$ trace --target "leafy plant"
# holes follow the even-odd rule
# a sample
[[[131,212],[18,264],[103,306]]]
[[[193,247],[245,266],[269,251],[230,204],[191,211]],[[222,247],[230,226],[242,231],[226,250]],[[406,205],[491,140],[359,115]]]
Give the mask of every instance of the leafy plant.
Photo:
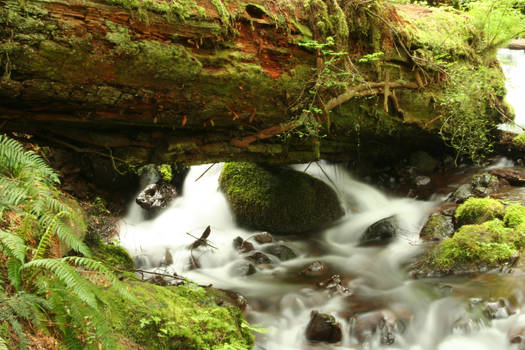
[[[55,187],[59,182],[58,176],[37,153],[24,150],[20,143],[0,134],[0,257],[1,265],[0,272],[6,279],[4,290],[0,295],[0,320],[7,321],[19,339],[20,349],[28,347],[20,322],[24,320],[38,326],[43,326],[40,315],[45,315],[46,323],[54,326],[53,330],[58,331],[68,349],[111,349],[115,347],[109,327],[104,320],[103,313],[100,308],[105,302],[102,292],[103,288],[112,286],[124,295],[128,295],[126,290],[106,266],[90,258],[91,252],[82,239],[86,228],[82,211],[73,199],[66,196]],[[63,256],[70,250],[82,256]]]

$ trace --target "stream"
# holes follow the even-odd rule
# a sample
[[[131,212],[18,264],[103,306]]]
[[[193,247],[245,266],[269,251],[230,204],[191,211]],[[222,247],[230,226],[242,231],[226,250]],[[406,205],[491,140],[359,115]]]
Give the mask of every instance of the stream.
[[[251,324],[264,329],[256,338],[256,349],[274,350],[301,349],[384,349],[443,350],[524,349],[524,344],[511,344],[512,333],[525,325],[525,271],[516,268],[510,273],[488,273],[477,276],[413,279],[408,272],[410,262],[427,248],[419,238],[419,231],[430,213],[444,201],[446,194],[435,194],[425,201],[388,195],[373,187],[355,179],[342,166],[319,162],[308,167],[306,172],[324,181],[335,189],[347,214],[328,229],[303,236],[273,236],[275,240],[292,249],[298,256],[282,262],[270,255],[271,262],[257,267],[256,272],[247,276],[239,272],[246,260],[233,246],[232,241],[239,236],[253,244],[256,250],[262,245],[252,238],[256,232],[237,227],[223,195],[218,189],[218,178],[222,165],[218,164],[206,172],[209,165],[193,166],[184,182],[183,195],[177,198],[156,219],[146,220],[143,209],[133,203],[121,225],[120,242],[136,260],[141,269],[181,275],[197,283],[235,291],[245,296],[248,301],[246,315]],[[520,72],[525,67],[523,51],[501,50],[499,60],[521,62],[515,65],[503,65],[509,79],[508,101],[516,108],[517,124],[525,125],[525,104],[518,88]],[[334,344],[310,342],[305,338],[305,331],[313,310],[333,315],[342,327],[342,340]],[[382,246],[359,246],[359,238],[369,226],[380,220],[393,216],[397,219],[398,233],[395,239]],[[209,240],[213,246],[203,246],[192,251],[188,248],[203,232],[208,225],[212,228]],[[300,274],[304,269],[316,261],[321,261],[327,268],[314,276]],[[317,284],[336,274],[341,276],[341,284],[333,288],[322,288]],[[201,268],[189,268],[191,259],[197,259]],[[385,327],[374,331],[379,318]],[[488,317],[487,307],[495,305],[494,312]],[[304,171],[307,165],[295,165],[296,170]],[[516,195],[525,198],[525,189],[519,190]],[[450,184],[451,191],[460,184]],[[506,301],[508,307],[500,307]]]

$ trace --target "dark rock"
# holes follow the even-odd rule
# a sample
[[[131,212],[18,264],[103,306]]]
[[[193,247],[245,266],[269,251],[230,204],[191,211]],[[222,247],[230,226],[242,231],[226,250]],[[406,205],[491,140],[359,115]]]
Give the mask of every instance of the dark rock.
[[[317,287],[325,289],[329,291],[331,296],[338,295],[343,296],[352,294],[350,290],[342,285],[342,279],[341,275],[332,275],[331,277],[323,281],[317,283]]]
[[[472,195],[479,197],[485,197],[497,191],[499,187],[499,182],[497,177],[488,173],[483,173],[481,174],[477,174],[472,177]]]
[[[415,182],[416,186],[425,186],[431,183],[431,178],[427,176],[416,176],[415,178]]]
[[[311,341],[317,341],[331,343],[336,343],[342,340],[342,336],[341,325],[336,321],[334,316],[327,314],[322,314],[314,310],[311,314],[311,319],[307,326],[305,334],[306,338]]]
[[[256,271],[256,269],[254,265],[248,261],[238,261],[232,265],[231,271],[234,276],[246,276],[254,274]]]
[[[240,309],[244,312],[247,305],[247,301],[246,297],[239,293],[233,291],[222,289],[218,289],[211,287],[206,287],[206,290],[210,292],[214,297],[216,304],[220,306],[236,307]]]
[[[282,244],[274,244],[276,245],[265,246],[262,250],[263,252],[276,256],[279,260],[284,261],[290,260],[296,258],[297,256],[294,251],[290,248]]]
[[[465,202],[468,198],[472,196],[472,186],[469,184],[463,184],[450,196],[448,200],[455,203],[459,204]]]
[[[223,168],[219,181],[220,189],[225,195],[235,216],[236,220],[240,225],[257,230],[265,230],[282,234],[297,234],[319,229],[329,224],[344,215],[344,211],[341,206],[337,195],[333,189],[325,183],[307,174],[284,167],[247,163],[226,163]]]
[[[315,261],[310,264],[310,265],[300,272],[301,275],[308,276],[321,276],[326,273],[328,269],[326,265],[323,262],[319,261]]]
[[[360,245],[378,244],[382,244],[387,243],[395,236],[397,231],[395,217],[392,216],[378,221],[367,228],[367,229],[363,235],[360,239]]]
[[[397,318],[395,314],[388,310],[380,310],[359,315],[354,318],[354,325],[351,332],[358,340],[361,344],[366,341],[377,332],[380,332],[380,338],[381,344],[390,345],[395,342],[394,332],[397,328],[396,321],[397,323]]]
[[[508,331],[508,338],[510,343],[513,344],[521,344],[521,346],[517,349],[521,349],[520,350],[525,348],[525,326],[515,326]]]
[[[239,235],[238,238],[237,236],[233,241],[233,245],[236,250],[242,253],[244,253],[255,250],[254,249],[254,247],[252,243],[242,239]]]
[[[444,215],[440,213],[433,213],[429,218],[423,227],[420,232],[420,238],[423,240],[441,240],[448,237],[452,236],[454,232],[454,227],[452,217]]]
[[[262,233],[256,235],[254,238],[258,243],[263,244],[270,243],[273,241],[273,237],[270,233],[266,232],[262,232]]]
[[[418,151],[410,155],[409,164],[415,168],[418,173],[427,174],[431,174],[439,167],[440,163],[435,159],[427,153],[422,151]]]
[[[262,264],[269,264],[271,263],[271,259],[268,256],[261,252],[255,251],[257,252],[252,253],[244,258],[250,261],[251,261],[257,265]]]
[[[493,169],[489,171],[490,174],[502,179],[506,180],[510,185],[517,186],[525,186],[525,172],[512,168],[500,168],[498,169]]]
[[[166,207],[166,205],[178,195],[174,187],[169,184],[161,182],[161,183],[152,184],[148,185],[145,189],[140,192],[136,199],[136,203],[144,209],[148,210],[162,208]]]

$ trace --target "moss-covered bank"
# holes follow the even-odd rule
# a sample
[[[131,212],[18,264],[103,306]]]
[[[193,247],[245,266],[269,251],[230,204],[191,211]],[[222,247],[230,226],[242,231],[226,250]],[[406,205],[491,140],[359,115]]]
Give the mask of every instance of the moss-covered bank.
[[[167,350],[171,349],[184,350],[192,349],[199,350],[246,350],[251,348],[254,340],[250,327],[243,317],[240,309],[233,306],[218,306],[212,293],[205,289],[191,284],[164,287],[133,280],[125,282],[136,301],[129,301],[118,295],[110,295],[108,307],[108,321],[119,336],[129,339],[147,349]]]
[[[306,174],[291,169],[267,165],[248,163],[226,163],[223,169],[219,181],[221,189],[227,198],[239,224],[251,228],[283,234],[295,234],[315,230],[330,223],[344,214],[339,202],[336,193],[325,183]]]

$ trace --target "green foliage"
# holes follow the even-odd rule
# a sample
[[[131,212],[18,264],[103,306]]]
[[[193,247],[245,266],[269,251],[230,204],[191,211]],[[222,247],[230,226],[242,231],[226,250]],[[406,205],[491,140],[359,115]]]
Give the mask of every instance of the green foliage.
[[[173,175],[171,165],[167,164],[162,164],[157,166],[157,169],[162,179],[163,180],[167,182],[171,182],[172,178],[173,180]]]
[[[495,108],[498,106],[500,98],[504,95],[504,77],[500,71],[482,65],[476,66],[457,63],[447,67],[448,76],[443,87],[443,93],[437,95],[436,104],[440,108],[443,118],[440,132],[443,139],[455,148],[458,156],[463,155],[478,162],[484,159],[485,155],[492,151],[497,124],[501,122],[500,117]]]
[[[107,287],[111,286],[123,295],[128,295],[116,277],[101,263],[88,258],[92,253],[82,240],[86,227],[83,214],[78,205],[55,187],[59,182],[57,174],[34,152],[24,150],[21,144],[0,134],[0,259],[3,263],[0,268],[1,275],[9,278],[0,297],[0,309],[4,314],[0,316],[9,323],[12,330],[22,339],[19,320],[29,320],[36,326],[45,326],[36,321],[37,310],[45,309],[47,321],[61,325],[57,328],[68,349],[112,349],[115,345],[109,329],[104,320],[103,311],[99,307],[105,302],[98,282]],[[69,250],[87,257],[60,257]],[[22,350],[27,346],[23,340],[20,344]]]
[[[500,201],[489,198],[475,198],[471,197],[457,208],[455,215],[456,221],[459,225],[480,224],[486,221],[496,218],[502,218],[504,214],[504,206]]]

